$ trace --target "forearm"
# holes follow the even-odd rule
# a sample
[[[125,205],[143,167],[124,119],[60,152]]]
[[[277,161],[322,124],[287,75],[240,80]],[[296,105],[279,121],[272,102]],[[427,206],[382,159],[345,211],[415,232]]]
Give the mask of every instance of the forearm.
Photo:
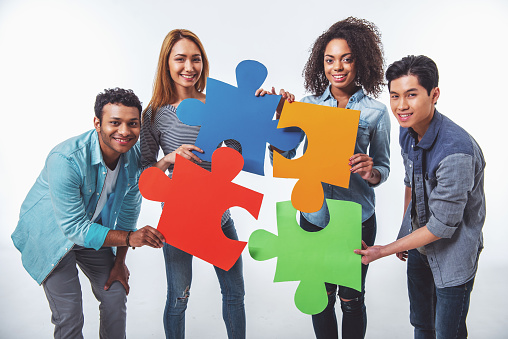
[[[425,226],[416,230],[410,234],[387,245],[381,246],[380,251],[381,257],[383,257],[400,252],[409,250],[420,247],[440,239],[440,238],[431,233],[427,228],[427,226]]]
[[[125,264],[125,259],[127,254],[128,248],[127,246],[121,246],[117,247],[116,257],[115,261],[115,265],[120,264],[122,265]]]
[[[172,164],[170,161],[168,161],[167,157],[164,157],[159,160],[159,161],[154,164],[154,167],[156,167],[160,169],[165,172]]]
[[[106,247],[127,247],[127,236],[129,232],[128,231],[114,230],[110,230],[107,234],[103,246]]]

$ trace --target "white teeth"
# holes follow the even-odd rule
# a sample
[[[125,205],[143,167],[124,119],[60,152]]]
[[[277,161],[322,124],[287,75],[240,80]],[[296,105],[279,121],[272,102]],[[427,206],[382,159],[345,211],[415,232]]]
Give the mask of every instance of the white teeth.
[[[187,79],[191,79],[195,76],[193,75],[186,75],[182,74],[183,77]]]
[[[333,75],[333,77],[337,79],[341,79],[345,77],[345,75]]]
[[[401,118],[405,118],[413,114],[401,114],[399,115]]]

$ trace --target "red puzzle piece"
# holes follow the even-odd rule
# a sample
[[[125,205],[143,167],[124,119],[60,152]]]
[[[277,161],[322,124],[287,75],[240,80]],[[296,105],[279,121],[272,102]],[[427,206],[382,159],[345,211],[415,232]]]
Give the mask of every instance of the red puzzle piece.
[[[164,202],[164,206],[157,229],[164,235],[167,243],[225,270],[229,270],[238,259],[247,242],[231,240],[224,235],[221,228],[221,219],[224,212],[230,207],[237,206],[244,208],[257,219],[263,198],[262,194],[231,182],[243,167],[243,158],[237,151],[226,147],[220,147],[212,154],[212,171],[210,172],[190,161],[177,155],[174,168],[172,179],[168,178],[163,171],[155,167],[148,168],[141,175],[139,181],[139,188],[141,193],[146,199]]]

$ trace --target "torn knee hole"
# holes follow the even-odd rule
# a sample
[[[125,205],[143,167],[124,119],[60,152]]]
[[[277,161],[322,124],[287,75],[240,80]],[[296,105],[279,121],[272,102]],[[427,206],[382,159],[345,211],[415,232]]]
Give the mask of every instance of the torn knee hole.
[[[182,301],[188,299],[190,295],[190,286],[187,286],[183,293],[181,297],[177,297],[177,301],[178,300]]]

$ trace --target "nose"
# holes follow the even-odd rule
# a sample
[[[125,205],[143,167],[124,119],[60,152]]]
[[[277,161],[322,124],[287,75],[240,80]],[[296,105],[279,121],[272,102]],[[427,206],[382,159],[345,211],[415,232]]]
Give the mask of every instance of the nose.
[[[130,129],[127,123],[121,123],[118,129],[118,133],[123,136],[129,135],[130,133]]]
[[[406,98],[405,97],[401,97],[398,103],[398,110],[403,111],[409,108],[408,103],[408,102]]]
[[[338,60],[336,60],[333,65],[334,70],[338,71],[342,71],[343,69],[343,65],[340,59]]]
[[[189,58],[187,61],[186,59],[185,66],[185,71],[192,71],[193,69],[193,65],[191,60]]]

